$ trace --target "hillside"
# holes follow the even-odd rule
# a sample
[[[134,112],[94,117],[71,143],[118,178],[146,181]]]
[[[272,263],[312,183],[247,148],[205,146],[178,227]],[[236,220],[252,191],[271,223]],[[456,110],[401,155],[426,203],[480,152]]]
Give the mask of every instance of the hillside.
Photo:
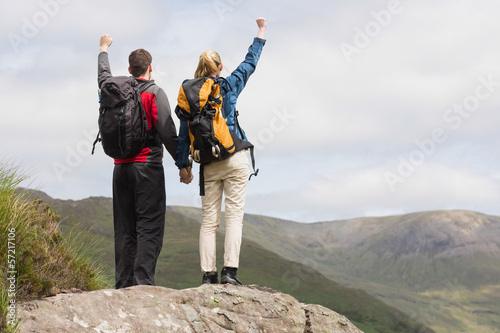
[[[303,264],[287,260],[254,241],[245,238],[242,244],[240,278],[246,284],[254,284],[269,287],[296,297],[301,302],[319,304],[327,307],[344,315],[365,332],[432,332],[430,330],[416,322],[400,311],[390,307],[361,290],[343,287]],[[193,219],[189,212],[182,212],[182,208],[168,207],[164,244],[158,263],[156,278],[157,285],[178,289],[189,288],[199,286],[201,279],[198,250],[199,219]],[[103,247],[104,251],[103,262],[107,265],[109,272],[113,273],[112,201],[108,198],[94,197],[78,201],[44,198],[58,211],[61,216],[72,217],[85,227],[92,227],[93,231],[104,236]],[[218,253],[222,254],[223,239],[222,234],[218,237]],[[64,219],[61,225],[63,230],[69,227]],[[218,267],[222,268],[222,255],[219,255]]]
[[[495,332],[500,325],[500,227],[500,218],[467,211],[436,211],[377,218],[358,218],[349,220],[304,224],[262,216],[246,215],[245,236],[289,260],[302,263],[317,270],[326,276],[346,286],[363,289],[386,303],[399,309],[438,332]],[[180,207],[176,209],[194,217],[200,211],[192,208]]]
[[[97,258],[89,255],[89,251],[99,245],[98,240],[80,230],[70,229],[64,237],[58,228],[59,215],[38,199],[29,198],[26,193],[16,193],[17,186],[24,178],[15,165],[5,163],[0,161],[0,242],[2,248],[0,255],[0,332],[10,333],[17,332],[18,324],[17,311],[20,303],[65,291],[77,290],[92,290],[104,288],[109,286],[105,276],[96,261]]]
[[[435,211],[385,217],[370,217],[336,221],[305,224],[270,217],[246,214],[244,236],[269,250],[287,259],[317,270],[328,278],[348,287],[362,289],[389,305],[401,310],[413,318],[438,332],[495,332],[500,325],[500,256],[498,256],[500,244],[500,218],[469,211]],[[201,219],[200,209],[187,207],[172,207],[176,211],[195,219]]]
[[[346,287],[363,290],[386,304],[402,311],[408,316],[438,332],[494,332],[500,325],[500,291],[499,232],[500,218],[467,211],[437,211],[376,218],[369,217],[337,221],[304,224],[270,217],[245,214],[243,254],[249,254],[249,259],[242,257],[242,265],[253,268],[246,272],[242,269],[240,274],[246,283],[256,283],[261,275],[254,273],[254,268],[259,270],[261,263],[253,262],[265,253],[282,263],[287,262],[286,268],[270,278],[266,277],[263,283],[275,283],[300,299],[302,291],[307,298],[315,294],[301,289],[311,272],[319,272],[330,281],[335,281]],[[169,228],[160,260],[158,283],[180,289],[199,284],[197,241],[201,210],[188,207],[168,207],[167,229]],[[63,216],[75,216],[83,225],[94,226],[96,231],[110,237],[112,233],[111,198],[90,198],[79,201],[49,199]],[[112,242],[106,242],[107,249],[105,259],[112,275]],[[331,298],[322,296],[327,300],[312,301],[332,308]],[[177,261],[186,259],[189,265],[179,266]],[[276,272],[271,264],[268,271]],[[219,242],[219,254],[223,246]],[[220,232],[224,232],[223,223]]]

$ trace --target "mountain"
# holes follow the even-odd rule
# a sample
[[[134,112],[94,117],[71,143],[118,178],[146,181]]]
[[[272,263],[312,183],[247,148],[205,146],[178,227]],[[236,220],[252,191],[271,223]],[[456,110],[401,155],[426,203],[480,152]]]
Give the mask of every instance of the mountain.
[[[425,212],[385,217],[370,217],[305,224],[269,217],[249,214],[245,214],[244,237],[242,256],[242,267],[248,266],[264,253],[275,258],[280,263],[288,263],[280,270],[273,270],[273,265],[268,269],[275,274],[258,284],[271,281],[293,295],[303,292],[306,298],[315,294],[302,290],[310,275],[319,272],[323,279],[337,282],[344,287],[363,290],[389,306],[400,310],[410,317],[437,332],[495,332],[500,325],[500,287],[499,278],[500,218],[474,212],[457,210]],[[171,287],[182,288],[197,285],[199,281],[197,240],[201,209],[187,207],[168,207],[167,218],[167,232],[159,266],[158,283]],[[112,215],[111,198],[90,198],[79,201],[50,199],[55,208],[64,216],[75,216],[77,221],[109,238],[112,234]],[[258,262],[247,273],[242,269],[240,275],[251,283],[260,278]],[[106,241],[104,245],[110,275],[112,272],[112,241]],[[329,307],[336,306],[323,300],[315,302]],[[187,260],[188,265],[180,266],[176,260]],[[350,317],[360,329],[367,330],[355,320]],[[218,253],[222,253],[222,244],[219,243]],[[245,253],[249,254],[249,261],[243,257]],[[224,233],[223,222],[219,232]],[[360,322],[367,319],[359,317]]]
[[[500,322],[500,218],[469,211],[435,211],[385,217],[370,217],[308,224],[298,223],[263,216],[245,215],[245,237],[255,241],[269,250],[289,260],[301,263],[318,271],[345,286],[362,289],[386,303],[397,308],[438,332],[497,332]],[[175,209],[193,217],[200,214],[199,210],[184,207]]]
[[[242,244],[239,275],[244,284],[253,284],[268,287],[293,296],[303,303],[320,304],[344,315],[359,328],[365,332],[433,332],[397,309],[389,306],[362,290],[345,287],[324,276],[314,269],[299,262],[288,260],[263,244],[245,237]],[[164,243],[157,267],[156,285],[179,289],[198,287],[202,276],[199,266],[198,241],[200,220],[197,216],[201,214],[200,210],[182,207],[167,207]],[[102,235],[102,261],[108,268],[108,272],[112,277],[114,262],[113,242],[112,199],[102,197],[93,197],[78,201],[53,199],[45,196],[45,201],[62,216],[61,230],[68,230],[72,224],[77,223],[83,228],[91,228],[91,232]],[[218,238],[218,268],[222,268],[223,235],[224,228],[221,228]],[[245,221],[244,237],[249,227],[259,228],[251,222]],[[280,235],[279,242],[285,243],[285,235]],[[293,242],[287,245],[293,247]]]

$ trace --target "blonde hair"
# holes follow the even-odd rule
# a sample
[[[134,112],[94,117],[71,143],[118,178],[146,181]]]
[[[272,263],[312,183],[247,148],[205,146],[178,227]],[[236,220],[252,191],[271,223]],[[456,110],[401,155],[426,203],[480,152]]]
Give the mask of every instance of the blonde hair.
[[[195,78],[204,77],[213,75],[217,75],[218,68],[221,63],[221,59],[219,55],[216,51],[212,50],[207,50],[202,53],[199,58],[199,63],[194,75]]]

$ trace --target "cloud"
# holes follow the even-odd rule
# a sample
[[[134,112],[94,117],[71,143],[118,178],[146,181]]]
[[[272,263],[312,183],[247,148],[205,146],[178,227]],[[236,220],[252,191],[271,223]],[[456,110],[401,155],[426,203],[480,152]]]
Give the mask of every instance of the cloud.
[[[500,95],[497,88],[468,115],[451,122],[444,117],[449,110],[475,94],[481,79],[492,75],[500,82],[499,47],[495,33],[500,30],[498,16],[500,5],[492,0],[466,1],[399,1],[398,12],[384,18],[391,2],[375,0],[357,2],[345,1],[227,1],[223,0],[186,2],[149,0],[144,2],[33,0],[1,3],[0,16],[3,26],[0,42],[0,74],[7,79],[0,82],[3,105],[0,126],[0,154],[16,157],[28,169],[37,170],[36,177],[50,196],[76,199],[94,195],[110,195],[112,163],[98,148],[96,157],[88,155],[89,133],[97,129],[97,100],[96,67],[99,37],[104,33],[113,34],[114,42],[109,52],[114,75],[126,75],[128,53],[139,47],[147,48],[153,55],[153,76],[164,89],[174,108],[180,82],[193,75],[200,52],[209,48],[218,50],[227,69],[234,69],[240,62],[257,31],[255,17],[268,17],[267,42],[257,69],[238,100],[241,124],[255,143],[260,175],[250,182],[246,211],[306,221],[437,209],[464,208],[499,215],[498,146],[500,139],[498,132]],[[441,128],[447,136],[393,193],[384,177],[385,172],[397,173],[401,159],[408,159],[420,149],[417,143],[429,139],[436,128]],[[165,161],[169,204],[193,205],[198,199],[196,186],[188,187],[177,184],[177,171],[167,155]],[[348,62],[339,45],[346,43],[356,46],[357,34],[375,26],[367,43]],[[8,33],[14,33],[23,38],[15,49]]]
[[[500,195],[500,182],[487,175],[475,174],[453,166],[435,162],[427,162],[417,169],[415,173],[397,186],[393,192],[385,179],[386,168],[368,167],[355,167],[330,173],[326,171],[322,173],[310,173],[307,181],[294,186],[296,182],[292,178],[288,179],[292,185],[284,185],[269,193],[259,194],[259,198],[253,198],[251,207],[259,213],[272,212],[282,217],[303,222],[309,222],[350,218],[361,216],[382,216],[420,211],[448,209],[466,209],[478,211],[484,211],[491,207]],[[290,176],[290,172],[284,172],[286,177]],[[296,207],[292,210],[287,210],[286,207]]]

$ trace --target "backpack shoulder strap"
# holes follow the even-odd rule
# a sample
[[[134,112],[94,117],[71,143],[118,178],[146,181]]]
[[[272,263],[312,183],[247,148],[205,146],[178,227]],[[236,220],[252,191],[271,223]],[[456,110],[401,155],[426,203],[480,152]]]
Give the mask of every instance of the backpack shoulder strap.
[[[142,84],[139,89],[138,88],[140,94],[145,91],[150,87],[156,84],[155,83],[155,82],[151,80],[149,81],[147,81],[147,83]]]
[[[149,83],[143,85],[140,90],[140,92],[144,92],[145,91],[150,87],[156,85],[156,83],[152,81],[147,82]]]
[[[232,91],[232,87],[228,81],[223,77],[219,77],[215,79],[214,82],[220,86],[221,81],[222,82],[225,82],[229,88],[229,91]],[[226,93],[228,92],[228,88],[227,90],[226,88],[221,86],[221,87],[224,91]]]
[[[137,101],[142,111],[142,116],[147,131],[150,131],[148,121],[147,123],[146,111],[143,106],[141,94],[145,91],[150,87],[156,84],[151,80],[146,83],[145,83],[138,88]],[[153,135],[151,132],[150,135],[150,141],[153,137]]]

